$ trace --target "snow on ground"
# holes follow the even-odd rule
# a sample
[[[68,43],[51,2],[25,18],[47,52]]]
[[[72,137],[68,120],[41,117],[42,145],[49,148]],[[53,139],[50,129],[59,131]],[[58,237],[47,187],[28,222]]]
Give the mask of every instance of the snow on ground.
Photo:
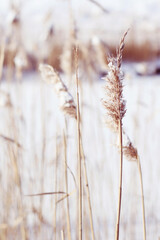
[[[51,87],[42,83],[39,76],[35,75],[27,75],[22,83],[18,87],[15,83],[7,85],[6,82],[2,82],[1,89],[11,93],[11,99],[14,104],[14,112],[19,131],[19,138],[20,142],[24,148],[22,152],[22,158],[19,163],[21,167],[23,194],[37,193],[42,191],[42,186],[40,176],[43,167],[44,184],[43,191],[54,191],[55,172],[54,169],[55,165],[56,145],[55,139],[57,133],[59,141],[61,141],[64,128],[64,121],[63,114],[59,111],[58,102]],[[83,90],[81,94],[82,101],[83,133],[83,142],[89,176],[95,231],[98,239],[106,239],[107,235],[112,240],[114,236],[118,192],[119,156],[116,146],[117,138],[104,124],[104,111],[100,101],[104,94],[104,81],[97,81],[91,85],[87,82],[82,83]],[[144,185],[144,190],[146,209],[147,231],[147,240],[159,239],[160,234],[160,219],[159,215],[160,203],[160,193],[157,188],[160,181],[159,141],[160,85],[160,81],[159,76],[151,77],[137,77],[131,74],[130,79],[126,77],[124,93],[127,103],[127,112],[124,121],[124,127],[130,137],[138,150],[142,166]],[[131,239],[138,240],[142,239],[142,213],[139,177],[137,170],[137,166],[135,162],[130,162],[124,159],[124,174],[121,225],[121,239]],[[76,125],[74,120],[68,120],[68,165],[76,176]],[[9,136],[10,132],[7,108],[0,108],[0,134]],[[53,218],[53,203],[54,197],[45,196],[43,204],[43,213],[45,218],[52,224]],[[30,226],[38,220],[31,213],[31,200],[24,196],[23,198],[28,214],[28,221]],[[76,194],[70,195],[71,217],[72,227],[75,228],[76,204]],[[61,155],[59,165],[60,172],[58,173],[59,181],[59,190],[62,190],[64,177],[63,168],[63,154],[61,148]],[[75,191],[75,184],[72,176],[69,172],[69,192]],[[4,151],[1,151],[1,168],[6,169],[7,160],[4,156]],[[44,167],[42,164],[43,142],[45,137],[46,145],[44,159]],[[38,196],[33,200],[35,208],[41,204]],[[46,239],[49,238],[51,229],[46,228]],[[1,146],[5,146],[4,140],[0,139]],[[72,94],[75,96],[74,87]],[[62,220],[58,223],[61,227]],[[58,206],[60,212],[61,205]],[[74,228],[72,233],[74,236]]]

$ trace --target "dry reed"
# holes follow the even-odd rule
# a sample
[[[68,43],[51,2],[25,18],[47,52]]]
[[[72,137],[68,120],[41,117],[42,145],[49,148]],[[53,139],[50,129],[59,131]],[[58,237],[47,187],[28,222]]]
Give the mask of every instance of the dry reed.
[[[107,113],[106,124],[115,132],[119,132],[120,159],[120,168],[119,191],[119,197],[118,208],[117,221],[115,239],[118,240],[119,238],[119,231],[121,208],[122,188],[123,154],[130,160],[137,161],[140,179],[142,199],[143,219],[143,232],[144,240],[146,240],[146,231],[145,216],[144,193],[143,186],[142,173],[140,161],[137,150],[133,145],[129,138],[124,131],[122,125],[123,127],[122,120],[125,115],[126,111],[126,104],[123,98],[123,75],[121,71],[122,53],[124,46],[124,41],[128,31],[127,31],[121,39],[119,48],[117,54],[117,58],[110,58],[109,62],[108,67],[109,72],[105,79],[106,80],[106,84],[105,88],[106,98],[103,102],[105,108]],[[127,138],[127,143],[123,146],[123,137]]]
[[[54,232],[54,236],[55,240],[57,239],[57,235],[56,237],[57,233],[57,196],[56,194],[54,201],[54,217],[53,222]],[[57,171],[58,163],[59,147],[57,141],[57,133],[56,136],[56,150],[55,165],[55,173],[54,171],[55,177],[55,182],[54,186],[56,192],[57,190]]]
[[[102,10],[100,11],[102,11],[106,14],[110,13],[109,12],[104,6],[97,1],[93,0],[87,0],[89,1],[95,5],[100,9]]]
[[[67,114],[76,119],[77,117],[76,107],[72,96],[69,92],[66,86],[60,77],[50,65],[44,64],[40,64],[39,69],[41,73],[43,79],[54,87],[56,94],[57,94],[60,101],[60,107],[62,111],[66,114]]]
[[[64,153],[64,161],[65,177],[65,190],[68,196],[68,180],[67,165],[68,167],[67,158],[67,138],[65,134],[65,131],[63,134]],[[66,205],[67,213],[67,232],[68,240],[71,240],[71,229],[70,218],[70,214],[69,210],[70,210],[69,202],[69,198],[67,196],[66,202],[67,200],[67,207]]]
[[[124,154],[129,160],[137,162],[139,175],[140,179],[141,196],[142,206],[143,228],[143,239],[146,240],[146,228],[145,211],[145,207],[144,196],[143,181],[142,170],[140,160],[137,149],[134,147],[131,141],[125,132],[124,132],[126,139],[127,137],[127,142],[125,146],[123,147],[124,151]]]
[[[74,49],[76,42],[76,32],[75,19],[73,13],[72,5],[72,1],[70,0],[68,0],[68,6],[69,24],[69,32],[68,39],[65,41],[62,54],[60,57],[60,59],[61,67],[63,71],[69,78],[69,84],[71,84],[72,76],[72,75],[74,71]]]
[[[82,240],[82,168],[81,151],[81,146],[80,141],[81,136],[80,121],[80,112],[79,95],[79,84],[78,67],[78,49],[76,46],[75,53],[75,57],[76,75],[76,82],[77,92],[76,90],[77,96],[77,138],[78,156],[78,187],[79,191],[78,204],[78,209],[79,223],[78,221],[79,227],[79,240]]]
[[[3,40],[1,44],[0,51],[0,81],[2,77],[3,64],[4,62],[5,48],[5,40]]]
[[[61,230],[61,240],[65,240],[64,234],[64,230]]]
[[[46,82],[50,83],[54,87],[57,94],[60,99],[62,98],[63,100],[60,105],[63,112],[68,114],[71,117],[75,118],[77,121],[78,141],[78,146],[79,170],[79,190],[80,188],[79,197],[79,223],[81,226],[79,226],[79,238],[81,239],[82,231],[82,180],[82,176],[81,158],[83,159],[83,163],[85,180],[85,184],[87,192],[87,196],[89,209],[89,215],[91,230],[92,239],[94,240],[95,238],[94,232],[93,221],[91,202],[90,195],[88,178],[87,173],[87,169],[85,161],[84,153],[82,143],[82,137],[80,127],[80,118],[78,122],[78,114],[80,115],[78,111],[79,106],[79,91],[78,84],[79,86],[78,73],[78,53],[76,49],[75,54],[76,78],[77,91],[77,108],[75,103],[73,98],[69,92],[67,88],[59,76],[52,67],[48,65],[40,64],[39,68],[41,72],[42,76]],[[68,221],[69,219],[69,210],[67,210],[68,212]],[[67,109],[66,107],[67,104]]]
[[[122,52],[124,48],[124,42],[127,32],[126,32],[121,40],[116,59],[110,58],[108,64],[108,59],[104,57],[105,46],[103,47],[100,43],[99,54],[99,59],[101,59],[104,67],[107,63],[109,72],[106,78],[106,100],[104,101],[104,105],[107,112],[107,117],[106,122],[112,130],[119,133],[120,157],[120,172],[119,197],[116,232],[116,240],[119,240],[120,217],[121,209],[122,187],[122,178],[123,156],[124,154],[129,160],[133,160],[137,162],[140,176],[142,197],[143,215],[143,220],[144,240],[146,239],[145,212],[143,187],[142,176],[142,171],[137,150],[133,145],[129,138],[127,144],[123,144],[123,139],[126,134],[123,130],[123,125],[122,121],[126,111],[125,104],[123,97],[123,75],[121,71]],[[90,195],[86,165],[82,141],[79,94],[78,58],[78,49],[76,49],[75,54],[77,97],[77,107],[73,98],[69,92],[68,89],[56,71],[49,65],[41,64],[39,68],[45,81],[52,85],[60,101],[60,107],[63,112],[73,118],[77,120],[77,131],[78,161],[79,167],[78,171],[79,187],[79,240],[81,240],[83,235],[82,228],[83,223],[82,212],[83,208],[82,203],[83,198],[82,193],[82,164],[84,164],[84,170],[85,184],[89,206],[92,240],[95,239],[94,233],[92,212]],[[21,178],[18,161],[19,157],[19,151],[23,149],[22,145],[19,142],[17,132],[14,132],[14,138],[0,134],[0,137],[8,143],[8,153],[12,164],[14,176],[14,183],[18,186],[19,192],[18,204],[19,206],[19,216],[10,224],[1,224],[0,229],[15,228],[20,225],[22,239],[28,239],[28,234],[25,219],[25,211],[23,203],[22,194]],[[67,200],[67,219],[68,239],[71,239],[71,230],[69,212],[69,197],[72,193],[68,193],[68,183],[67,168],[69,168],[67,164],[67,134],[64,133],[64,150],[65,172],[65,192],[57,192],[58,151],[60,151],[56,145],[55,181],[55,192],[44,192],[36,194],[32,194],[27,196],[36,196],[55,195],[54,228],[54,232],[55,234],[54,239],[56,239],[57,229],[57,204],[61,201],[65,199]],[[74,65],[73,56],[74,36],[71,35],[75,33],[73,30],[71,25],[70,37],[72,37],[72,41],[70,40],[64,49],[64,55],[62,55],[62,67],[65,73],[67,73],[67,71],[71,78],[73,71],[73,63]],[[17,77],[20,78],[22,73],[23,63],[24,57],[17,50],[9,56],[10,58],[15,60],[15,66],[17,70]],[[46,144],[45,139],[46,132],[44,130],[43,139],[42,159],[41,160],[43,165],[42,168],[41,177],[46,176],[43,171],[45,154],[45,148]],[[2,44],[0,56],[0,77],[1,79],[4,57],[5,45]],[[107,11],[97,2],[93,0],[89,1],[101,8],[102,11]],[[42,215],[42,208],[41,212],[38,212],[39,218],[42,224],[45,223]],[[65,239],[65,229],[61,228],[61,239]],[[64,197],[57,201],[57,195],[61,193]],[[13,105],[7,100],[5,106],[10,107]],[[14,25],[20,20],[16,17],[13,21]],[[94,57],[88,51],[87,54],[90,58]],[[14,130],[16,131],[16,126],[12,125]],[[73,21],[73,16],[71,16],[71,21]],[[43,205],[41,200],[41,206],[41,209]],[[88,69],[91,65],[87,66]],[[42,182],[41,187],[43,184],[43,180]]]
[[[13,146],[9,145],[8,146],[8,152],[9,158],[11,162],[14,174],[14,183],[16,187],[17,185],[19,192],[18,200],[17,202],[19,206],[19,214],[22,220],[20,224],[21,234],[21,238],[22,240],[26,240],[28,239],[27,234],[26,222],[24,216],[25,216],[22,196],[22,185],[20,172],[17,159],[18,161],[19,150],[18,146],[15,146],[15,149]],[[14,122],[12,126],[14,130],[14,135],[15,139],[17,139],[16,127],[14,126]],[[16,141],[17,143],[17,140],[15,140]]]
[[[117,54],[117,58],[111,58],[109,59],[108,70],[108,74],[105,79],[106,81],[105,90],[106,98],[103,102],[105,108],[107,113],[106,123],[113,131],[118,132],[119,132],[119,136],[120,158],[120,163],[119,184],[119,193],[118,206],[117,219],[115,236],[115,240],[119,240],[120,219],[121,211],[122,189],[123,164],[123,148],[122,121],[124,116],[126,112],[126,106],[125,102],[123,98],[123,75],[121,71],[122,54],[124,47],[124,41],[128,31],[127,31],[121,39]]]

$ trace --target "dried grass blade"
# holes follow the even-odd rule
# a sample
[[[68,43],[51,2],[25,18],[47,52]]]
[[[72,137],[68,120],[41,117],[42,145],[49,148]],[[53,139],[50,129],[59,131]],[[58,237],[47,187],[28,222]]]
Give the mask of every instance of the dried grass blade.
[[[24,196],[32,197],[37,196],[50,195],[55,195],[62,194],[66,194],[66,192],[62,192],[61,191],[57,192],[48,192],[44,193],[30,194]]]
[[[56,202],[57,205],[59,203],[68,197],[75,193],[76,190],[73,190],[73,191],[67,194]]]
[[[0,133],[0,138],[1,138],[6,141],[12,143],[16,144],[18,146],[16,147],[23,148],[22,145],[13,139],[9,137],[5,136],[1,134]]]

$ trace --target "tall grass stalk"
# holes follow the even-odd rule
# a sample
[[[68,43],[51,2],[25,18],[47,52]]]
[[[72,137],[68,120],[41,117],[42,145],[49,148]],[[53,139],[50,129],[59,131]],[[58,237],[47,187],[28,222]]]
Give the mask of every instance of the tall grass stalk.
[[[81,160],[81,164],[83,164],[85,186],[87,194],[87,198],[89,210],[89,216],[91,231],[92,240],[95,240],[95,235],[94,231],[93,218],[92,209],[90,193],[88,177],[87,170],[86,162],[84,153],[82,137],[82,131],[80,128],[80,148]],[[78,74],[77,76],[78,70],[78,49],[76,49],[75,54],[75,63],[77,79],[78,79]],[[81,94],[82,92],[82,84],[80,81],[77,86],[81,88]],[[82,118],[80,118],[80,125],[82,128]],[[81,114],[82,116],[82,112],[81,110]],[[78,121],[78,118],[77,119]]]
[[[117,220],[116,225],[115,240],[119,239],[120,222],[121,212],[122,199],[123,167],[123,154],[124,154],[131,159],[137,161],[139,171],[141,188],[142,198],[143,220],[143,224],[144,240],[146,240],[146,230],[145,215],[144,194],[143,189],[142,172],[140,162],[136,148],[134,148],[129,138],[127,136],[128,140],[128,144],[123,146],[123,133],[125,137],[126,135],[123,129],[122,122],[124,116],[126,112],[126,104],[123,98],[123,75],[121,71],[122,54],[124,47],[124,41],[128,31],[127,31],[121,39],[117,54],[117,58],[110,58],[108,66],[109,73],[106,77],[106,84],[105,88],[106,92],[106,98],[103,103],[107,112],[107,118],[106,122],[112,130],[119,133],[119,138],[120,158],[120,162],[119,185],[119,190],[118,205]]]
[[[40,190],[43,194],[44,190],[44,184],[45,168],[46,146],[46,129],[45,112],[45,99],[44,92],[42,90],[42,83],[41,85],[40,91],[41,97],[41,121],[42,140],[41,157],[41,165],[40,178],[40,182],[41,190]],[[40,196],[40,202],[39,217],[40,215],[39,229],[41,229],[42,221],[43,217],[43,213],[42,212],[44,200],[43,196]]]
[[[141,195],[142,205],[143,219],[143,236],[144,240],[146,240],[146,227],[145,212],[145,207],[144,196],[143,181],[142,172],[140,160],[138,155],[137,160],[138,167],[140,179],[141,189],[141,193],[142,197]]]
[[[59,150],[58,141],[58,137],[56,133],[56,152],[55,161],[55,165],[54,176],[55,174],[54,183],[54,188],[57,193],[57,180],[58,164]],[[57,195],[55,195],[54,204],[54,224],[53,222],[54,228],[54,239],[56,240],[57,238],[56,239],[57,231]]]
[[[11,162],[12,168],[13,166],[14,178],[14,182],[16,186],[17,186],[19,191],[18,196],[19,194],[18,198],[19,212],[21,218],[22,216],[22,221],[20,226],[21,232],[21,236],[22,240],[27,240],[27,233],[25,219],[25,215],[23,207],[22,190],[21,176],[20,173],[19,169],[18,162],[20,151],[18,146],[17,145],[13,146],[10,146],[8,143],[8,150],[9,158]],[[18,142],[18,135],[17,131],[18,131],[16,127],[12,110],[9,110],[11,122],[11,126],[10,126],[13,132],[14,136],[15,142]]]
[[[108,74],[105,79],[106,80],[106,84],[105,89],[106,98],[103,102],[105,108],[107,113],[106,123],[113,131],[118,133],[119,135],[120,160],[119,186],[118,205],[117,218],[115,236],[115,240],[119,240],[120,221],[121,213],[122,197],[122,193],[123,161],[123,137],[122,132],[123,134],[122,120],[125,115],[126,111],[126,104],[123,98],[123,75],[121,71],[122,54],[124,47],[124,41],[128,31],[127,31],[121,39],[116,58],[111,58],[109,59],[108,70]]]
[[[78,156],[78,179],[79,197],[79,204],[78,208],[79,222],[79,240],[82,240],[82,172],[81,155],[81,143],[80,136],[81,138],[80,123],[80,118],[79,95],[79,85],[78,68],[78,47],[76,47],[75,52],[75,57],[76,75],[76,86],[77,104],[77,138]]]
[[[0,51],[0,80],[1,80],[3,68],[4,59],[5,51],[5,41],[3,40],[1,44]]]
[[[9,155],[12,165],[14,173],[14,179],[15,183],[18,187],[19,191],[18,203],[19,207],[19,213],[21,218],[22,216],[22,220],[20,226],[21,234],[21,238],[22,240],[26,240],[28,239],[27,236],[27,232],[25,224],[25,216],[23,207],[22,192],[21,178],[20,176],[17,160],[18,154],[18,150],[17,145],[15,150],[11,147],[9,147],[8,151]]]
[[[63,136],[64,152],[64,161],[65,177],[65,190],[68,196],[68,182],[67,166],[68,166],[67,159],[67,139],[66,134],[67,136],[67,130],[65,135],[65,132],[63,132]],[[69,198],[67,197],[66,201],[67,203],[67,230],[68,240],[71,240],[71,230],[70,217],[70,213]]]
[[[87,170],[86,162],[85,158],[84,151],[82,143],[82,135],[81,138],[81,152],[83,165],[84,169],[85,185],[87,192],[88,205],[89,209],[89,215],[91,230],[92,240],[95,240],[95,235],[94,231],[93,218],[92,209],[91,200],[90,193],[89,184]]]
[[[21,144],[19,144],[19,129],[16,121],[15,116],[14,108],[10,107],[7,111],[8,111],[9,123],[9,128],[10,134],[13,138],[15,144],[10,144],[8,141],[8,157],[11,162],[14,179],[15,188],[17,185],[18,191],[18,200],[19,214],[22,219],[20,226],[21,234],[21,239],[23,240],[27,240],[28,238],[28,234],[26,224],[26,214],[24,210],[23,198],[22,187],[22,181],[21,170],[19,165],[19,161],[22,154],[21,150],[22,151],[24,150]],[[12,102],[9,94],[9,100],[10,106],[12,106]],[[16,193],[14,193],[15,195],[16,198]]]
[[[65,240],[64,234],[64,230],[61,230],[61,240]]]
[[[122,184],[123,168],[123,145],[122,128],[122,121],[120,118],[119,123],[119,138],[120,154],[120,166],[119,171],[120,169],[119,176],[119,191],[118,208],[117,217],[116,230],[115,239],[118,240],[119,238],[119,234],[120,222],[121,210],[122,194]]]
[[[138,157],[138,152],[137,150],[133,145],[128,136],[127,136],[125,132],[124,131],[124,136],[127,137],[127,143],[124,147],[124,154],[129,160],[136,161],[137,165],[138,165],[138,169],[140,180],[141,195],[142,207],[143,223],[143,239],[146,240],[146,226],[145,213],[145,209],[144,194],[143,183],[142,170],[139,155]]]
[[[76,75],[77,95],[77,107],[76,105],[73,98],[64,84],[62,80],[52,67],[49,65],[43,65],[41,64],[39,68],[43,77],[45,81],[55,85],[56,91],[60,100],[63,99],[63,101],[61,101],[61,109],[64,113],[77,120],[77,128],[78,134],[77,132],[78,140],[78,162],[82,164],[83,161],[85,184],[87,193],[87,197],[89,209],[89,214],[91,230],[92,240],[96,239],[95,238],[92,213],[91,200],[90,195],[88,178],[87,174],[87,170],[82,142],[82,136],[80,127],[81,125],[81,121],[79,111],[79,90],[78,69],[78,54],[76,49],[75,53],[75,57]],[[81,176],[82,168],[80,164],[79,174],[79,178]],[[82,186],[80,183],[79,187],[82,188]],[[56,87],[57,83],[59,87]],[[79,119],[78,121],[78,117],[79,115]],[[81,205],[80,202],[79,205]],[[64,99],[63,97],[64,94]]]

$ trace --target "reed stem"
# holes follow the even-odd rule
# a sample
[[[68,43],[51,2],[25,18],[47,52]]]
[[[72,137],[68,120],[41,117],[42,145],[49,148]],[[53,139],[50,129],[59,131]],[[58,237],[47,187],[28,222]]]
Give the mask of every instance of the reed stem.
[[[0,82],[1,82],[3,67],[4,62],[5,48],[5,41],[3,40],[2,44],[1,42],[0,53]]]
[[[145,209],[144,196],[143,181],[142,175],[142,171],[139,157],[137,157],[137,161],[139,173],[140,179],[141,189],[142,199],[141,197],[142,203],[143,218],[143,236],[144,240],[146,240],[146,228],[145,213]]]
[[[64,230],[61,230],[61,240],[65,240],[64,235]]]
[[[58,164],[58,160],[59,150],[58,141],[58,137],[56,133],[56,150],[55,165],[55,171],[54,173],[55,177],[55,181],[54,188],[57,193],[57,180]],[[53,219],[54,223],[54,239],[56,240],[57,238],[57,195],[55,195],[54,206],[54,221]]]
[[[79,227],[79,240],[82,240],[82,175],[81,152],[80,135],[81,137],[80,130],[80,118],[79,95],[79,87],[78,70],[78,51],[77,46],[75,52],[75,56],[76,74],[76,85],[77,89],[76,93],[77,97],[77,137],[78,155],[78,186],[79,190],[78,205]]]
[[[63,136],[64,150],[64,159],[65,175],[65,190],[68,195],[68,181],[67,166],[68,166],[67,161],[67,139],[65,133],[66,132],[63,132]],[[70,217],[69,208],[70,210],[69,203],[69,199],[68,196],[66,200],[67,202],[67,230],[68,240],[71,240],[71,228],[70,221]]]
[[[122,121],[120,117],[119,122],[119,137],[120,153],[120,169],[119,184],[119,192],[118,207],[117,218],[116,229],[115,240],[119,240],[119,236],[120,222],[121,209],[122,195],[122,181],[123,165],[123,145],[122,130]]]
[[[93,223],[93,219],[92,208],[91,203],[90,192],[88,179],[87,170],[85,158],[84,153],[82,142],[82,135],[81,137],[81,153],[83,161],[84,172],[85,180],[85,184],[87,191],[87,197],[88,201],[89,211],[90,224],[91,230],[92,240],[95,240],[95,236]]]

